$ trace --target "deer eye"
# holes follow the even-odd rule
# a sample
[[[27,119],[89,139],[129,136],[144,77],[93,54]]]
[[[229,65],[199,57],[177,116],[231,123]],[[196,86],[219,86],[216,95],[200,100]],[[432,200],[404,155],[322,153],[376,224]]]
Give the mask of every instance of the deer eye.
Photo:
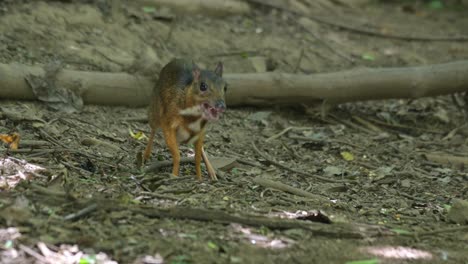
[[[228,87],[227,88],[227,83],[224,87],[224,92],[226,92]]]
[[[201,92],[207,91],[208,87],[206,83],[205,82],[201,82],[200,85],[200,91],[203,91]]]

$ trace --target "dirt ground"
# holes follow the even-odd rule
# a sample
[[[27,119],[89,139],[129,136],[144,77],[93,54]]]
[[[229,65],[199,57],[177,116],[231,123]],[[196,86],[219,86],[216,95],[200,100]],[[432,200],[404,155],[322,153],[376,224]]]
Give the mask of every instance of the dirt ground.
[[[183,164],[179,178],[169,176],[170,166],[150,173],[136,167],[136,157],[145,147],[149,131],[144,108],[85,106],[82,112],[68,114],[51,109],[42,103],[2,100],[0,104],[0,133],[18,132],[21,136],[20,149],[5,152],[14,164],[25,166],[22,160],[46,169],[7,178],[10,168],[3,163],[0,190],[0,263],[113,263],[109,260],[125,263],[351,263],[468,263],[467,229],[450,221],[448,211],[455,199],[468,199],[468,172],[463,163],[443,163],[447,155],[466,157],[468,150],[467,104],[462,95],[412,100],[389,100],[338,105],[323,119],[318,109],[301,106],[264,108],[229,108],[223,118],[209,127],[205,148],[218,170],[219,182],[209,181],[204,168],[204,181],[196,182],[194,164]],[[414,66],[468,59],[468,41],[422,41],[373,36],[333,26],[267,6],[253,5],[250,15],[219,17],[176,14],[164,8],[150,8],[136,1],[0,1],[0,63],[46,64],[58,61],[68,69],[156,75],[165,63],[176,57],[191,57],[203,67],[212,68],[221,60],[228,74],[267,71],[311,74],[363,67]],[[383,33],[425,36],[468,36],[468,6],[458,1],[291,1],[311,9],[323,7],[322,16],[360,28],[374,28]],[[292,218],[308,215],[308,227],[278,228],[232,221],[209,221],[211,211],[232,214]],[[152,161],[171,160],[161,135],[157,135]],[[284,189],[261,185],[259,178],[285,184],[308,193],[298,195]],[[154,209],[196,208],[191,218],[189,209],[180,218],[174,213],[151,215]],[[192,146],[182,146],[182,156],[193,156]],[[30,181],[11,187],[21,176],[29,177]],[[323,232],[307,228],[325,228]],[[134,208],[148,208],[145,212]]]

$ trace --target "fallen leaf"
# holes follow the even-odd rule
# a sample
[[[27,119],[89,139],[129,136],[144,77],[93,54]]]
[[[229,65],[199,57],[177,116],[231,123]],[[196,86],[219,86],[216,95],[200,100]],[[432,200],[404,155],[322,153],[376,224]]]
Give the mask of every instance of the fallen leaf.
[[[354,160],[354,155],[352,153],[345,151],[340,153],[344,160],[345,159],[346,161],[350,161]]]
[[[442,1],[438,0],[434,0],[429,3],[429,7],[432,9],[441,9],[443,8],[443,4]]]
[[[213,157],[209,159],[212,165],[215,170],[219,169],[224,170],[229,170],[233,168],[237,165],[237,161],[235,158],[217,157]]]
[[[265,57],[257,56],[253,56],[255,57],[250,57],[249,59],[256,72],[262,73],[267,71],[267,66],[266,59]]]
[[[443,122],[446,123],[450,123],[450,116],[447,110],[443,108],[438,108],[433,115],[438,119]]]
[[[18,133],[14,132],[15,133],[7,134],[0,134],[0,140],[7,144],[10,149],[14,150],[18,149],[19,142],[20,140],[20,136]]]
[[[362,57],[362,59],[370,61],[374,61],[375,59],[375,57],[373,55],[369,54],[363,54]]]
[[[378,168],[375,171],[376,176],[379,177],[383,177],[389,175],[390,173],[393,169],[393,167],[391,166],[382,166]]]
[[[265,120],[270,116],[272,112],[270,111],[260,111],[255,113],[254,113],[248,116],[247,118],[250,120],[257,121],[261,121]]]
[[[210,241],[210,242],[207,243],[207,246],[212,249],[218,249],[218,246],[214,243]]]
[[[152,13],[156,12],[156,8],[154,7],[149,6],[145,6],[141,9],[143,9],[143,12],[148,13]]]
[[[143,132],[139,131],[135,133],[129,128],[129,133],[131,137],[137,140],[146,139],[147,139],[147,137]]]
[[[451,207],[447,215],[447,217],[450,221],[461,225],[462,224],[468,224],[468,201],[459,199],[454,199],[453,205]]]
[[[341,175],[345,172],[344,171],[343,169],[336,166],[327,166],[323,171],[325,176],[330,176]]]

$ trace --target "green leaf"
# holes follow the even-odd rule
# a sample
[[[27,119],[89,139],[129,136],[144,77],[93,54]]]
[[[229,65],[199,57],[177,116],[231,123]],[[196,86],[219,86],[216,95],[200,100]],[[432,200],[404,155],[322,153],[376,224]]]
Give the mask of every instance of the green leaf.
[[[373,55],[369,54],[363,54],[362,57],[362,59],[370,61],[374,61],[375,59],[375,57]]]
[[[193,234],[187,234],[183,233],[178,235],[180,236],[178,237],[184,238],[188,238],[196,240],[198,238],[197,235]]]
[[[345,159],[347,161],[353,161],[354,159],[354,155],[350,152],[346,151],[344,151],[340,153],[344,160]]]
[[[268,235],[270,231],[267,227],[263,226],[261,226],[259,230],[262,235],[266,236]]]
[[[187,256],[183,255],[177,255],[179,256],[175,256],[173,260],[169,263],[174,264],[187,264],[189,259]]]
[[[79,264],[92,264],[96,263],[96,260],[94,256],[85,256],[81,258],[80,257]]]
[[[4,245],[4,248],[8,249],[13,247],[13,241],[11,240],[7,240]]]
[[[443,8],[443,4],[442,1],[437,0],[433,0],[435,1],[431,1],[429,4],[429,7],[432,9],[441,9]]]
[[[210,241],[210,242],[207,243],[207,246],[212,249],[218,249],[218,246],[214,243]]]
[[[370,259],[368,260],[349,261],[344,264],[377,264],[379,263],[378,259]]]
[[[143,9],[143,12],[148,13],[152,13],[156,12],[156,8],[154,7],[149,6],[145,6],[141,9]]]

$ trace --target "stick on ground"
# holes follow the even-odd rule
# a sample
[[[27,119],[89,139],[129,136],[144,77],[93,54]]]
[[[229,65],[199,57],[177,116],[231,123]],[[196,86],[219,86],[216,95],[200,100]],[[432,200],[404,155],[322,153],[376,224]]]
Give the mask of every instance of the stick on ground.
[[[331,202],[325,197],[323,197],[300,189],[287,185],[280,182],[274,181],[264,178],[260,177],[256,177],[252,181],[262,186],[267,188],[271,188],[289,193],[300,196],[304,197],[309,198],[323,202]]]
[[[348,183],[351,181],[336,180],[312,174],[294,169],[289,166],[285,165],[273,160],[264,153],[261,152],[255,144],[256,143],[252,142],[252,146],[256,153],[266,160],[270,163],[276,166],[289,171],[308,177],[312,177],[326,182],[339,183]]]

